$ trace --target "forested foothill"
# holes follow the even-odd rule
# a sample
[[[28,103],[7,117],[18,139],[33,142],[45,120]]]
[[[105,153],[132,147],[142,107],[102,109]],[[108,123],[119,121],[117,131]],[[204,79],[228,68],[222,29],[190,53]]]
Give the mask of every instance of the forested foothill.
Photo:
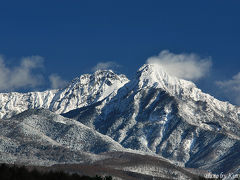
[[[75,173],[73,174],[69,174],[62,171],[58,171],[52,172],[54,171],[45,172],[41,172],[36,169],[30,170],[27,168],[23,166],[1,164],[0,167],[0,179],[3,180],[49,180],[112,180],[112,177],[110,176],[102,177],[97,175],[94,177],[85,176],[81,176]]]

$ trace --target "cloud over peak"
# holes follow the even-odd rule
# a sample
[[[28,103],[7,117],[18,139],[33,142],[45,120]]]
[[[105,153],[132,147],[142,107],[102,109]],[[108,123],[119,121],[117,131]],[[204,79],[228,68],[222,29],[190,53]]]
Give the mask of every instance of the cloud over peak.
[[[157,64],[161,66],[164,70],[165,71],[171,75],[180,78],[194,81],[204,77],[205,76],[206,76],[210,69],[212,64],[211,59],[210,57],[206,58],[202,58],[196,54],[192,53],[187,53],[175,54],[171,52],[168,50],[164,50],[160,52],[158,56],[154,56],[147,59],[147,63],[150,64]]]

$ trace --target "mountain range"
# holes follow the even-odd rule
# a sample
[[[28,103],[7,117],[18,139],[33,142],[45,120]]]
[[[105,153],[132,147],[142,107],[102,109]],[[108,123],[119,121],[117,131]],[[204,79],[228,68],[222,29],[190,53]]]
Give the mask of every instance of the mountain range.
[[[212,96],[203,92],[192,82],[177,78],[166,73],[161,66],[154,64],[145,64],[139,69],[134,77],[130,80],[124,75],[118,75],[110,70],[97,71],[92,74],[86,74],[75,79],[65,88],[40,92],[19,93],[15,92],[7,93],[0,93],[0,144],[0,162],[47,166],[62,164],[78,164],[84,166],[105,163],[105,167],[112,169],[111,171],[116,177],[124,179],[123,171],[128,171],[135,174],[131,178],[135,176],[149,178],[192,179],[207,172],[216,174],[223,173],[240,173],[240,107],[216,99]],[[153,159],[153,163],[142,164],[144,157]],[[170,169],[167,174],[166,168],[165,163]],[[137,163],[137,159],[141,159],[141,164]],[[115,162],[117,157],[119,164]],[[127,163],[125,157],[129,157]]]

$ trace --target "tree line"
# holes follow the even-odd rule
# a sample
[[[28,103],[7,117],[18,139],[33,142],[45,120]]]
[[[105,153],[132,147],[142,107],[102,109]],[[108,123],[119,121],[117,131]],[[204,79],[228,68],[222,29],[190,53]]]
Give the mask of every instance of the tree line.
[[[69,174],[62,171],[58,171],[52,172],[54,171],[44,172],[39,172],[38,170],[34,169],[30,171],[25,167],[23,166],[19,167],[14,165],[12,166],[7,165],[5,164],[1,164],[0,167],[0,179],[3,180],[43,180],[41,179],[48,180],[112,180],[112,178],[111,176],[107,176],[103,177],[97,175],[94,177],[85,176],[81,176],[75,173],[76,174]]]

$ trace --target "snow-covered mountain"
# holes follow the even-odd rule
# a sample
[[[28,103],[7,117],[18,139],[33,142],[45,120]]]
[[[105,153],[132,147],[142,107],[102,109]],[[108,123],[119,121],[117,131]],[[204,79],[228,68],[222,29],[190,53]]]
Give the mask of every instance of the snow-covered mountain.
[[[118,90],[117,94],[108,102],[102,101],[92,105],[68,112],[64,116],[74,118],[88,126],[93,128],[101,133],[111,137],[125,147],[148,152],[153,152],[171,160],[177,164],[186,167],[207,169],[216,173],[234,171],[239,171],[240,163],[240,152],[236,150],[240,148],[240,108],[232,105],[226,102],[222,102],[209,95],[202,92],[192,82],[176,78],[169,75],[162,70],[160,66],[153,64],[148,64],[141,67],[137,73],[135,78]]]
[[[27,136],[23,140],[16,138],[27,135],[35,133],[38,138],[31,138],[30,144],[35,147],[33,158],[40,153],[41,162],[47,154],[44,146],[41,150],[38,139],[42,142],[53,143],[69,150],[69,147],[74,161],[78,161],[76,153],[82,152],[95,153],[115,150],[124,151],[128,148],[163,157],[183,167],[205,169],[215,173],[240,172],[240,108],[225,102],[220,101],[198,89],[194,83],[171,76],[162,70],[161,66],[154,64],[146,64],[140,68],[133,79],[129,81],[124,75],[117,75],[111,71],[98,71],[93,74],[83,75],[73,81],[66,88],[41,92],[34,92],[22,94],[18,93],[0,93],[0,112],[2,119],[0,128],[3,134],[0,134],[3,151],[6,155],[13,145],[15,154],[12,158],[12,153],[7,159],[16,158],[25,153]],[[89,130],[94,136],[95,142],[102,142],[97,146],[92,146],[83,139]],[[41,116],[36,118],[34,114],[36,110],[27,111],[22,114],[6,119],[25,110],[38,108],[48,109],[52,112],[41,110]],[[52,158],[56,162],[70,162],[65,159],[61,160]],[[67,119],[55,114],[57,113],[72,119]],[[63,151],[59,150],[55,153],[60,156]],[[16,125],[16,132],[11,131]],[[107,142],[109,146],[103,147]],[[21,133],[14,137],[17,132]]]
[[[0,93],[0,118],[7,118],[24,111],[30,109],[43,108],[48,109],[58,114],[66,112],[78,108],[92,104],[105,98],[114,96],[117,90],[129,81],[128,80],[125,75],[116,75],[113,71],[109,70],[104,70],[98,71],[92,74],[84,74],[79,77],[74,79],[68,86],[62,89],[52,90],[48,90],[41,92],[17,93],[18,92],[4,93]]]

